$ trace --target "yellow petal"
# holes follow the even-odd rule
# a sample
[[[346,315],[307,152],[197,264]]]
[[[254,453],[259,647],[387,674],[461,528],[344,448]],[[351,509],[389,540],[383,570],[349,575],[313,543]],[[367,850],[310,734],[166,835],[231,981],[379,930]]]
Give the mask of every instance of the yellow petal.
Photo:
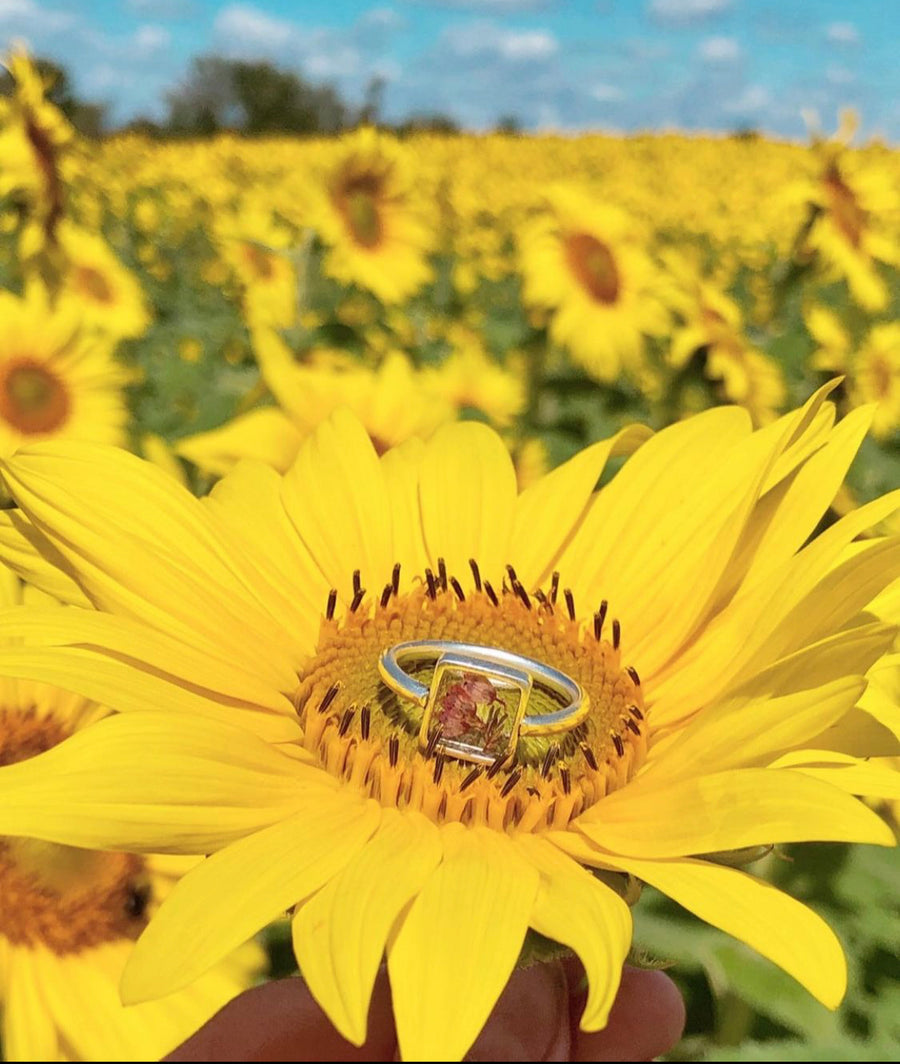
[[[65,560],[56,552],[51,543],[37,531],[20,511],[0,511],[0,562],[7,566],[22,579],[62,602],[83,606],[91,605],[87,597],[72,577],[66,566]]]
[[[900,492],[894,492],[849,514],[813,540],[810,545],[748,591],[739,594],[703,629],[692,646],[653,680],[654,724],[658,728],[672,723],[733,685],[841,626],[837,617],[851,618],[888,582],[899,561],[890,540],[870,543],[835,568],[847,544],[868,527],[891,513],[900,502]],[[826,615],[812,614],[807,605],[814,596]]]
[[[873,763],[870,759],[852,757],[831,751],[809,749],[796,751],[778,758],[770,767],[794,769],[852,794],[900,801],[900,773],[892,763]]]
[[[298,662],[313,652],[318,636],[320,622],[330,588],[317,564],[302,543],[287,516],[281,498],[282,478],[266,466],[256,462],[243,461],[217,483],[205,501],[214,516],[221,531],[231,537],[236,551],[249,568],[247,579],[257,590],[268,611],[291,636]]]
[[[5,988],[2,1030],[4,1058],[8,1060],[31,1061],[49,1061],[58,1059],[58,1047],[56,1027],[45,1001],[36,952],[29,948],[11,948],[8,960],[8,975]]]
[[[680,857],[777,842],[814,841],[844,841],[894,845],[893,833],[876,814],[848,795],[817,780],[784,771],[759,768],[731,770],[676,782],[668,786],[661,780],[636,781],[598,803],[576,821],[577,827],[599,846],[615,854],[652,858]]]
[[[563,551],[558,564],[565,584],[569,583],[592,604],[604,596],[600,572],[612,570],[644,533],[652,529],[660,514],[703,478],[707,471],[716,467],[723,450],[750,433],[749,415],[735,407],[717,407],[665,429],[649,440],[628,460],[616,476],[597,494],[579,528]]]
[[[574,950],[581,960],[588,979],[589,993],[580,1024],[583,1030],[594,1031],[604,1027],[618,990],[622,969],[631,944],[632,921],[629,907],[615,892],[538,835],[520,834],[514,837],[514,843],[525,859],[541,872],[541,883],[529,924],[541,934]]]
[[[282,411],[273,407],[264,407],[239,416],[219,428],[179,440],[173,448],[175,453],[192,462],[205,472],[217,476],[227,474],[241,459],[249,459],[263,463],[280,472],[286,471],[294,460],[302,441],[300,432]]]
[[[753,765],[809,740],[845,715],[865,688],[865,681],[860,677],[849,676],[821,686],[778,696],[769,696],[751,691],[704,709],[684,727],[674,732],[661,750],[652,750],[640,779],[648,782],[663,777],[667,782],[702,773]]]
[[[809,537],[836,495],[871,423],[872,409],[858,408],[846,416],[832,432],[826,444],[804,464],[778,494],[778,504],[755,536],[753,559],[744,576],[744,585],[748,586],[761,579],[793,555]]]
[[[234,560],[216,533],[206,508],[160,469],[116,448],[74,443],[57,444],[35,444],[0,465],[12,492],[37,528],[66,559],[81,585],[98,608],[134,618],[225,660],[238,662],[280,690],[291,690],[296,683],[288,634],[280,630],[236,573]]]
[[[344,601],[349,602],[353,596],[353,571],[360,570],[363,586],[377,596],[390,577],[394,561],[391,520],[384,482],[384,474],[370,439],[360,422],[347,409],[340,409],[318,427],[304,442],[293,465],[283,479],[282,498],[286,512],[309,553],[321,570],[329,586],[336,588]]]
[[[438,558],[444,558],[450,574],[458,577],[465,586],[471,583],[469,559],[475,558],[484,576],[498,585],[509,556],[509,550],[516,495],[515,473],[509,454],[496,433],[479,423],[466,422],[446,426],[438,430],[426,446],[420,467],[419,494],[424,534],[432,568],[436,567]]]
[[[412,438],[402,444],[391,449],[382,456],[381,460],[393,523],[395,560],[401,562],[401,581],[404,586],[409,586],[414,575],[421,576],[429,562],[422,526],[419,502],[419,472],[425,445],[417,438]]]
[[[341,1034],[358,1046],[365,1040],[368,1010],[372,989],[390,929],[400,913],[441,860],[442,852],[438,827],[419,814],[385,809],[380,829],[350,863],[299,910],[293,920],[293,948],[308,988]]]
[[[122,998],[129,1004],[161,996],[188,985],[289,907],[306,898],[347,865],[375,831],[382,813],[378,803],[335,791],[326,802],[310,800],[300,812],[236,842],[208,858],[179,881],[159,909],[137,943],[122,980]],[[189,944],[189,948],[178,948],[178,943]]]
[[[609,458],[634,453],[652,434],[651,430],[642,424],[627,427],[612,437],[592,445],[540,479],[521,494],[516,502],[509,561],[515,566],[518,576],[527,589],[542,585],[552,572],[558,552],[571,534],[588,504]]]
[[[337,787],[333,778],[304,766],[246,730],[199,718],[158,712],[109,716],[34,758],[0,768],[0,834],[29,836],[87,848],[179,853],[206,853],[292,814],[312,786],[320,801]]]
[[[746,943],[789,973],[829,1009],[838,1008],[846,989],[846,963],[840,943],[831,928],[813,911],[767,883],[736,869],[701,861],[643,861],[612,857],[608,863],[649,883],[704,920]]]
[[[388,963],[400,1051],[404,1060],[431,1061],[461,1060],[477,1037],[512,972],[522,945],[538,888],[538,873],[517,855],[507,835],[487,829],[466,827],[453,823],[441,829],[446,856],[412,904],[388,949]]]

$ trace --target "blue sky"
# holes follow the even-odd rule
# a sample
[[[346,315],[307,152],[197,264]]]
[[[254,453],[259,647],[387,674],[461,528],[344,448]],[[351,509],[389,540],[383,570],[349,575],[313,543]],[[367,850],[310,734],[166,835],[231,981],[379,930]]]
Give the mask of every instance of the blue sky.
[[[837,107],[850,103],[862,113],[862,132],[900,141],[900,3],[896,0],[425,0],[291,0],[0,0],[0,40],[26,39],[35,51],[65,63],[82,95],[107,102],[115,119],[164,114],[164,93],[183,77],[193,56],[213,52],[243,58],[265,57],[300,70],[311,80],[333,82],[351,102],[359,102],[372,76],[385,79],[384,110],[389,119],[438,110],[473,128],[487,128],[502,115],[515,115],[526,128],[653,130],[666,127],[724,130],[750,125],[787,137],[805,137],[804,110],[817,112],[826,131],[835,128]]]

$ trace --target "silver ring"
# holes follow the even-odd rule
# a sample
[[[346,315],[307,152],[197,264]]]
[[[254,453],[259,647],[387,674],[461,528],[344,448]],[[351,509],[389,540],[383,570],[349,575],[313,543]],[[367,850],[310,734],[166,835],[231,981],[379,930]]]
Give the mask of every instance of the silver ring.
[[[570,731],[586,718],[590,699],[579,684],[564,673],[541,662],[495,647],[441,640],[419,640],[396,644],[381,653],[378,663],[381,678],[394,692],[424,708],[419,734],[419,749],[440,753],[463,760],[486,764],[508,757],[514,751],[520,735],[552,735]],[[535,686],[560,701],[560,708],[550,713],[526,715],[527,704]],[[434,673],[428,686],[406,672],[404,666],[434,662]]]

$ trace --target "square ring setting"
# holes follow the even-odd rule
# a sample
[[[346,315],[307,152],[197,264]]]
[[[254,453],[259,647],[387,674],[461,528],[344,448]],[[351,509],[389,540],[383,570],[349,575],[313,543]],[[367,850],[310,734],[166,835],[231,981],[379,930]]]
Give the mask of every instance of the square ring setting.
[[[456,652],[445,652],[437,659],[419,732],[419,747],[462,760],[484,765],[504,760],[514,752],[533,683],[531,675],[526,671],[498,663],[486,664],[483,659]]]

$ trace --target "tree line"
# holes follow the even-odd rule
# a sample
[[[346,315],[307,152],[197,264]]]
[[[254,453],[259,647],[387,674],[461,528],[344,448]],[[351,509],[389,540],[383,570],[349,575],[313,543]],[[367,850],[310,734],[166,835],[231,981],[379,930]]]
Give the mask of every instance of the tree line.
[[[47,95],[81,134],[92,138],[127,129],[162,138],[211,136],[228,130],[247,135],[287,134],[310,135],[335,133],[364,124],[388,125],[400,135],[419,130],[452,133],[460,128],[452,118],[439,114],[414,114],[402,123],[384,123],[381,112],[384,81],[374,77],[369,83],[361,106],[352,106],[333,86],[312,83],[298,72],[264,60],[246,61],[213,55],[195,57],[184,80],[166,94],[166,115],[162,120],[140,117],[114,128],[106,104],[79,99],[66,69],[50,59],[38,58],[35,63],[48,85]],[[11,77],[5,70],[0,77],[0,96],[9,94],[13,87]],[[515,119],[502,119],[498,127],[510,132],[519,130]]]

